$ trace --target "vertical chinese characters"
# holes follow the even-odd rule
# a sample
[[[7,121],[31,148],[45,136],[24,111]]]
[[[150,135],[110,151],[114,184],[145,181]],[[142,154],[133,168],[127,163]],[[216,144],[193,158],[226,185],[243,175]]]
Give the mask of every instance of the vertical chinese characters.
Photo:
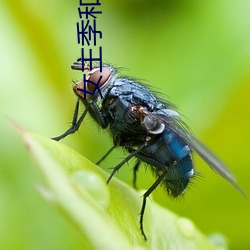
[[[89,62],[89,67],[92,71],[93,62],[99,62],[100,73],[102,70],[102,48],[103,47],[99,46],[99,57],[93,57],[92,49],[89,47],[89,59],[85,55],[86,51],[84,47],[89,46],[97,46],[97,38],[102,39],[102,32],[97,29],[97,18],[99,14],[102,14],[102,11],[95,10],[97,6],[98,8],[101,4],[98,0],[94,3],[83,3],[83,0],[80,0],[80,7],[78,8],[79,18],[82,20],[79,22],[77,22],[77,38],[78,44],[82,44],[81,53],[81,57],[77,61],[82,61],[82,71],[84,71],[84,62]],[[95,83],[87,79],[85,73],[83,76],[83,89],[76,88],[78,90],[84,92],[84,99],[86,99],[86,94],[94,95],[97,89],[99,93],[101,98],[102,100],[102,95],[98,85],[102,78],[101,74],[97,82]],[[95,86],[93,92],[89,91],[86,87],[86,83],[89,83]]]

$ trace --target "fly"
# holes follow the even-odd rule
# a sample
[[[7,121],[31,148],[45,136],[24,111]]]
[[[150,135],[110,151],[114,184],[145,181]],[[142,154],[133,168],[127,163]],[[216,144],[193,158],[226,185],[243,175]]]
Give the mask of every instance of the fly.
[[[181,119],[180,114],[175,110],[175,106],[168,101],[159,98],[151,91],[146,86],[131,79],[123,77],[118,77],[116,69],[109,65],[103,65],[102,70],[98,67],[93,67],[92,71],[86,63],[83,70],[87,70],[87,83],[82,80],[74,85],[73,90],[78,98],[75,109],[71,127],[63,134],[52,139],[58,141],[78,130],[87,113],[89,113],[96,122],[103,129],[108,129],[112,136],[114,145],[104,156],[98,163],[100,163],[115,147],[122,147],[126,149],[128,154],[123,161],[114,168],[106,183],[109,183],[116,172],[127,162],[134,157],[137,159],[134,169],[134,186],[136,181],[136,172],[142,163],[149,165],[157,178],[148,190],[144,193],[140,216],[140,229],[145,240],[146,240],[146,235],[143,228],[143,218],[146,206],[147,197],[152,193],[159,184],[163,185],[170,196],[175,197],[183,194],[189,184],[195,173],[194,164],[192,157],[192,151],[194,151],[216,172],[229,182],[240,192],[246,197],[244,193],[236,183],[236,179],[232,173],[220,159],[202,143],[190,133]],[[71,68],[75,70],[82,70],[82,62],[74,62]],[[93,86],[98,87],[102,94],[102,99],[98,90],[93,94],[86,94],[83,90],[85,86],[88,93],[93,92]],[[78,117],[80,101],[84,104],[85,108],[84,112]]]

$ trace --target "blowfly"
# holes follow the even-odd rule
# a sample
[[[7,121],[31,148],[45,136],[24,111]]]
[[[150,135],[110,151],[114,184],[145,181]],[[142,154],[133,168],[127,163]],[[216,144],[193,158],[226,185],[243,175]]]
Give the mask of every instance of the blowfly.
[[[108,129],[112,135],[113,141],[113,146],[107,153],[98,163],[106,157],[114,148],[119,147],[125,148],[128,154],[113,170],[107,181],[108,184],[116,172],[127,162],[132,158],[137,158],[134,168],[134,185],[136,178],[136,172],[142,163],[146,163],[151,169],[156,177],[156,180],[143,195],[143,200],[140,215],[140,229],[145,240],[146,240],[146,235],[143,228],[143,219],[147,198],[155,189],[161,183],[170,196],[175,197],[183,194],[189,184],[195,173],[192,155],[193,150],[216,172],[228,181],[239,191],[244,195],[244,193],[236,183],[234,175],[219,158],[212,153],[208,148],[191,134],[182,120],[174,105],[168,101],[160,98],[145,85],[135,81],[126,77],[118,77],[116,69],[109,65],[103,65],[102,68],[94,66],[91,70],[88,65],[81,62],[74,62],[71,68],[75,70],[82,70],[82,68],[87,71],[87,77],[74,85],[73,90],[77,97],[77,100],[71,127],[63,134],[53,139],[58,141],[70,134],[76,132],[79,128],[88,112],[98,125],[103,129]],[[85,107],[84,112],[78,117],[80,101]]]

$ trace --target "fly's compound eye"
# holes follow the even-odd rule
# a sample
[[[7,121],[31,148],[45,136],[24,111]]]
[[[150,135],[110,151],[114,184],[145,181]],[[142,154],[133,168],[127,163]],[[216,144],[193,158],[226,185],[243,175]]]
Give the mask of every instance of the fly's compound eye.
[[[152,117],[148,116],[146,116],[143,121],[142,123],[148,132],[152,134],[159,134],[163,132],[165,128],[165,125],[162,123],[158,121]]]
[[[102,70],[102,72],[100,72],[100,68],[95,68],[88,72],[87,77],[88,82],[87,83],[87,87],[88,91],[93,92],[98,84],[98,87],[100,87],[106,83],[109,78],[111,74],[111,73],[108,69],[103,67]]]

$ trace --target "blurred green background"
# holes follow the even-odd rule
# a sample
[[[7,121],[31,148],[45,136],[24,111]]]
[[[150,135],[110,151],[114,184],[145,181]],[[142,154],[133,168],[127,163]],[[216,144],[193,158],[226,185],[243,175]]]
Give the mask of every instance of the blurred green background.
[[[97,29],[102,31],[103,39],[97,41],[103,49],[104,61],[127,68],[123,74],[144,79],[169,97],[179,108],[193,132],[228,164],[237,177],[239,185],[250,195],[249,174],[250,131],[249,127],[250,91],[250,1],[246,0],[197,1],[191,0],[183,1],[105,0],[99,8],[103,13],[97,18]],[[81,45],[77,44],[76,24],[79,20],[78,10],[79,1],[44,1],[35,2],[27,1],[0,1],[0,8],[0,191],[0,249],[80,249],[82,244],[81,235],[50,205],[36,191],[35,186],[39,181],[39,176],[18,134],[8,120],[8,116],[26,129],[50,137],[59,135],[69,127],[76,99],[72,92],[72,81],[82,78],[81,73],[72,71],[69,65],[80,56]],[[206,234],[217,232],[223,233],[229,240],[231,249],[250,249],[250,203],[229,184],[209,169],[201,160],[196,157],[196,167],[203,177],[196,179],[184,197],[175,201],[166,196],[161,187],[152,195],[156,201],[182,216],[190,218]],[[62,141],[95,162],[110,148],[112,142],[105,132],[98,130],[95,124],[88,118],[81,127],[80,131]],[[149,170],[142,168],[139,173],[138,187],[146,189],[154,180]],[[122,151],[116,150],[101,166],[106,169],[114,166],[125,156]],[[132,163],[119,170],[117,177],[130,184],[132,183]]]

